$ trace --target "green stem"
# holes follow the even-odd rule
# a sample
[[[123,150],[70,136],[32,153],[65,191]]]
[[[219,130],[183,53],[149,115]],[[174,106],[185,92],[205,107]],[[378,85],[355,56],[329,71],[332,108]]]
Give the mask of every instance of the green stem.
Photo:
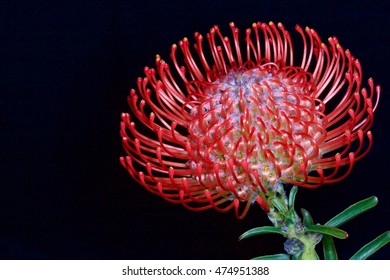
[[[321,239],[322,235],[317,232],[306,232],[306,228],[305,224],[301,222],[301,220],[294,209],[294,202],[297,190],[297,187],[293,187],[288,198],[283,188],[280,188],[275,191],[271,191],[267,193],[267,200],[270,206],[270,212],[267,214],[270,220],[276,228],[281,227],[282,233],[287,239],[284,244],[285,250],[293,259],[312,260],[319,260],[318,256],[315,250],[315,247]]]
[[[304,247],[306,248],[305,249],[302,253],[300,257],[300,260],[319,260],[319,258],[315,250],[315,245],[308,245]]]
[[[284,254],[280,254],[256,257],[256,259],[281,259],[304,260],[318,260],[319,258],[314,247],[323,239],[323,246],[324,258],[328,260],[334,260],[338,259],[337,253],[333,238],[344,239],[348,237],[347,232],[335,227],[341,225],[355,217],[374,207],[378,203],[378,199],[374,196],[367,198],[352,205],[330,220],[324,225],[314,224],[310,212],[301,208],[303,223],[294,208],[294,203],[297,192],[297,186],[292,188],[288,197],[287,197],[283,184],[279,184],[268,190],[265,196],[269,207],[268,217],[274,226],[265,226],[252,229],[240,236],[240,240],[256,235],[263,234],[281,234],[287,239],[284,244],[284,248],[288,255]],[[366,259],[383,247],[390,243],[390,231],[387,231],[359,250],[351,259]]]

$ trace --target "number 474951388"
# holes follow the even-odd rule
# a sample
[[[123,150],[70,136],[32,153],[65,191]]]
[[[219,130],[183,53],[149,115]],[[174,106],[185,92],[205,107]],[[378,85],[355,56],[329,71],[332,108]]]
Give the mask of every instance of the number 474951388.
[[[214,272],[215,274],[222,275],[269,275],[269,267],[218,267]]]

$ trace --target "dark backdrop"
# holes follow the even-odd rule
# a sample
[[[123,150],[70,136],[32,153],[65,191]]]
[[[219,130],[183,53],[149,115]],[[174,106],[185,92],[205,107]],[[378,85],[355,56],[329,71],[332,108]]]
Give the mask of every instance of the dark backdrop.
[[[354,202],[375,194],[381,200],[376,208],[342,227],[350,233],[350,238],[337,243],[341,258],[348,258],[363,245],[390,227],[389,163],[388,94],[390,86],[389,77],[389,7],[388,1],[222,1],[101,1],[45,1],[21,3],[10,1],[0,3],[0,135],[1,139],[0,198],[0,258],[7,259],[247,259],[258,255],[282,252],[283,239],[265,236],[238,242],[237,237],[248,229],[268,223],[265,215],[255,206],[242,222],[235,219],[233,212],[222,214],[212,210],[205,212],[191,212],[178,205],[174,205],[152,195],[136,184],[119,164],[118,156],[123,155],[119,133],[120,113],[129,111],[126,100],[129,89],[136,86],[136,78],[143,74],[143,66],[153,64],[156,52],[168,59],[170,46],[185,36],[191,38],[194,31],[207,32],[212,25],[227,26],[232,20],[243,30],[256,21],[281,21],[292,33],[295,23],[315,28],[325,42],[328,36],[337,35],[343,47],[348,48],[360,59],[366,80],[371,76],[382,85],[383,95],[375,116],[373,149],[363,160],[357,163],[351,175],[342,182],[315,190],[299,189],[297,205],[309,209],[317,222],[324,223],[329,218]],[[390,255],[388,246],[374,257],[378,259],[388,259]]]

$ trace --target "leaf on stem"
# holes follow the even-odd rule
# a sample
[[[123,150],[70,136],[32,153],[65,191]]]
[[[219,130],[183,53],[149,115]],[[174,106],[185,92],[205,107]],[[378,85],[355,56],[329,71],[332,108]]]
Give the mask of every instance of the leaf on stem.
[[[313,225],[313,223],[314,223],[312,218],[309,212],[305,209],[301,208],[301,211],[303,219],[303,223],[304,223],[306,227]]]
[[[271,202],[273,206],[277,208],[277,210],[281,213],[287,213],[288,209],[286,209],[286,208],[280,201],[275,198],[274,198],[270,200],[272,201]]]
[[[351,260],[365,260],[368,258],[384,246],[390,242],[390,230],[385,232],[364,246],[356,253],[349,259]]]
[[[336,249],[334,242],[333,237],[329,236],[330,235],[325,235],[323,238],[323,247],[324,259],[327,260],[338,260],[338,257]]]
[[[290,191],[289,195],[288,204],[290,208],[290,209],[294,209],[295,208],[294,205],[296,196],[298,189],[298,187],[297,186],[293,186]]]
[[[376,206],[378,202],[378,201],[377,197],[373,196],[366,199],[360,201],[352,205],[334,217],[326,223],[325,224],[326,226],[333,227],[338,227],[348,221],[355,217]]]
[[[259,227],[251,229],[242,234],[239,238],[239,240],[242,240],[252,236],[264,234],[275,233],[279,234],[284,235],[284,234],[280,228],[269,226],[262,226],[264,227]]]
[[[348,236],[347,232],[344,231],[340,229],[332,227],[321,225],[309,225],[311,226],[307,226],[306,232],[315,232],[320,233],[326,235],[332,236],[339,239],[346,239]]]

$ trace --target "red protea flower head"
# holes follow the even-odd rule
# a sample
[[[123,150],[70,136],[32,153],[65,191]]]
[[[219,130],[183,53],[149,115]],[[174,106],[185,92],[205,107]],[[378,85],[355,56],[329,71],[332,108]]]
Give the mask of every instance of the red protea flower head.
[[[329,38],[327,44],[323,43],[317,33],[312,29],[295,26],[303,41],[303,51],[295,53],[289,33],[282,24],[253,23],[240,40],[238,28],[231,22],[232,38],[224,37],[218,27],[214,26],[207,35],[207,45],[202,34],[195,33],[195,43],[192,49],[187,38],[172,46],[171,53],[172,64],[170,65],[157,56],[155,69],[145,67],[145,78],[138,78],[138,93],[132,88],[128,101],[132,114],[122,113],[121,133],[124,148],[128,156],[121,158],[121,162],[135,180],[153,193],[161,196],[170,202],[179,203],[192,210],[216,209],[223,212],[234,208],[238,218],[245,216],[251,204],[256,200],[265,211],[269,210],[266,198],[267,192],[280,190],[283,183],[311,188],[341,180],[351,172],[354,162],[366,155],[372,144],[371,127],[380,92],[379,86],[375,87],[372,79],[368,79],[368,89],[362,87],[362,72],[360,63],[349,51],[342,48],[335,37]]]

